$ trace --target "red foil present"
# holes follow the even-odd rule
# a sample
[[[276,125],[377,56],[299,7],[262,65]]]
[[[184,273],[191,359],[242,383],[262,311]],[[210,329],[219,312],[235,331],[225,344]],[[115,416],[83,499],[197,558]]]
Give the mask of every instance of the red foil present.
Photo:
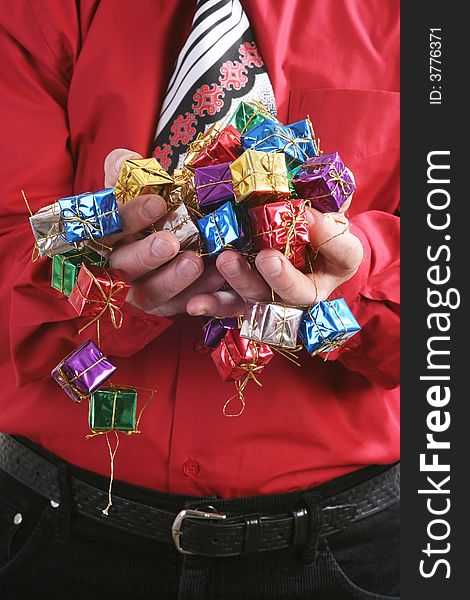
[[[103,316],[108,313],[114,327],[119,328],[122,323],[122,313],[121,308],[126,298],[130,286],[123,278],[122,274],[118,271],[96,266],[87,265],[83,263],[73,289],[69,297],[69,301],[80,316],[93,317],[91,321],[85,327],[97,321]]]
[[[252,229],[254,249],[259,250],[270,248],[277,249],[285,255],[296,268],[301,268],[305,267],[306,246],[310,241],[308,223],[306,215],[310,205],[306,200],[293,199],[283,202],[278,202],[255,207],[248,210],[248,215]]]
[[[241,143],[241,134],[231,124],[222,130],[209,144],[202,148],[201,152],[191,162],[189,166],[193,169],[201,167],[233,161],[244,152]]]
[[[228,330],[224,337],[212,353],[211,356],[221,376],[224,381],[235,381],[246,376],[251,371],[255,373],[261,372],[264,367],[273,357],[273,352],[268,345],[241,338],[238,330]]]

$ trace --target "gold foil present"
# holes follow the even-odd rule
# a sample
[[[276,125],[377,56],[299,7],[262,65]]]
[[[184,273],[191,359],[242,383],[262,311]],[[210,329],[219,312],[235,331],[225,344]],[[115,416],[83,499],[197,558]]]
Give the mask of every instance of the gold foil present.
[[[196,211],[196,214],[199,214],[197,199],[197,193],[195,187],[193,172],[186,168],[181,169],[175,169],[173,174],[174,184],[173,188],[170,193],[167,202],[169,208],[178,206],[184,204],[192,211]]]
[[[185,205],[180,205],[169,212],[161,219],[151,226],[154,232],[161,231],[169,231],[177,237],[180,244],[180,249],[187,249],[191,247],[198,248],[200,243],[200,234],[198,229],[191,217]]]
[[[289,349],[295,349],[297,345],[297,336],[304,311],[304,309],[284,305],[277,303],[256,302],[248,301],[246,306],[243,323],[240,332],[240,337],[280,348]]]
[[[163,169],[156,159],[152,157],[144,159],[129,159],[124,161],[114,190],[115,198],[124,203],[140,195],[151,194],[157,194],[165,198],[167,197],[174,182],[172,177]]]
[[[248,149],[230,165],[236,202],[244,202],[251,206],[255,206],[290,198],[289,182],[287,172],[286,161],[284,153],[267,153]]]
[[[65,239],[63,223],[60,218],[60,208],[57,202],[42,208],[35,214],[30,216],[30,222],[33,233],[36,239],[36,246],[40,257],[51,256],[65,253],[71,250],[74,246],[68,243]]]

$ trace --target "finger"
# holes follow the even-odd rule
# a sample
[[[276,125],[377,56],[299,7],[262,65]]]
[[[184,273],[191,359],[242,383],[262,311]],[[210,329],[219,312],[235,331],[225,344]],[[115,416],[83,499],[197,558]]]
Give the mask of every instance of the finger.
[[[267,283],[287,304],[298,305],[312,305],[317,298],[316,288],[313,280],[309,278],[298,270],[277,250],[262,250],[257,256],[255,261],[256,267]]]
[[[139,159],[144,158],[138,153],[127,149],[119,148],[110,152],[106,157],[104,163],[104,182],[105,188],[114,187],[122,167],[123,162],[128,159],[133,158]]]
[[[225,317],[234,317],[244,314],[245,304],[244,300],[235,292],[225,291],[218,291],[212,294],[201,294],[190,299],[186,307],[187,313],[194,316],[199,315]]]
[[[210,294],[215,292],[221,288],[225,281],[213,264],[204,268],[204,274],[191,285],[182,292],[169,301],[151,312],[157,316],[169,316],[181,313],[187,312],[187,306],[193,297],[203,294]]]
[[[221,253],[217,259],[216,264],[220,272],[229,284],[242,298],[247,299],[260,300],[269,298],[270,294],[269,287],[257,271],[251,267],[244,257],[234,251],[228,250]]]
[[[179,252],[179,243],[175,235],[170,232],[162,231],[114,250],[110,257],[110,268],[119,269],[128,281],[133,281],[142,276],[160,267],[174,257]]]
[[[149,228],[155,222],[163,217],[167,211],[166,201],[161,197],[157,195],[142,195],[134,198],[130,201],[123,204],[119,203],[119,212],[122,223],[122,232],[108,236],[103,240],[107,244],[112,245],[126,237],[137,233]]]
[[[352,234],[349,227],[349,221],[343,214],[329,213],[328,215],[320,212],[312,208],[307,214],[307,218],[309,222],[309,227],[310,243],[313,249],[316,249],[325,259],[333,264],[338,268],[346,271],[355,267],[362,258],[363,249],[361,244],[357,237]]]
[[[149,276],[136,281],[131,291],[131,298],[141,309],[148,310],[154,309],[166,303],[187,288],[200,277],[204,269],[204,263],[202,258],[191,252],[187,252],[182,254],[170,263]]]

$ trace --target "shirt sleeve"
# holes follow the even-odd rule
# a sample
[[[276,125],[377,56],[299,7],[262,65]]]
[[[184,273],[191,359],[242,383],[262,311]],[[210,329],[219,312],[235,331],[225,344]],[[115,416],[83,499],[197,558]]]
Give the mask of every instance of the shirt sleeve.
[[[85,321],[77,316],[67,299],[50,287],[51,260],[44,258],[31,262],[34,239],[28,221],[29,214],[20,192],[24,190],[33,213],[43,206],[74,193],[74,160],[70,150],[70,134],[67,115],[68,92],[80,47],[80,24],[75,1],[47,2],[33,0],[18,0],[0,14],[0,43],[2,58],[0,62],[0,266],[1,272],[0,289],[2,352],[12,364],[19,385],[47,376],[58,361],[93,334],[91,327],[79,336],[78,331]],[[102,350],[109,355],[122,356],[132,355],[161,333],[173,322],[169,319],[153,317],[126,304],[122,329],[116,330],[109,324],[104,326],[101,339]]]
[[[400,336],[399,319],[400,314],[399,243],[399,233],[400,221],[398,217],[381,211],[367,211],[357,215],[351,219],[352,227],[351,231],[360,239],[364,249],[364,257],[358,272],[347,282],[335,290],[331,297],[336,298],[344,297],[354,315],[361,326],[361,331],[351,338],[338,350],[330,354],[329,359],[341,361],[349,370],[358,372],[385,388],[391,389],[399,385],[399,362]]]

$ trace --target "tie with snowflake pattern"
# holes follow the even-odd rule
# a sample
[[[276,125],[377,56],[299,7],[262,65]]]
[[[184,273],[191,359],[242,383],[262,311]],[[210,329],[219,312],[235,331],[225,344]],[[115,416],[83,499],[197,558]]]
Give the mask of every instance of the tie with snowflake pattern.
[[[276,111],[273,89],[262,58],[254,40],[248,19],[239,0],[198,0],[190,34],[178,57],[161,109],[154,143],[155,149],[153,155],[165,169],[170,171],[181,166],[186,147],[199,133],[204,131],[212,124],[233,111],[242,100],[256,99],[261,101],[275,117]]]

